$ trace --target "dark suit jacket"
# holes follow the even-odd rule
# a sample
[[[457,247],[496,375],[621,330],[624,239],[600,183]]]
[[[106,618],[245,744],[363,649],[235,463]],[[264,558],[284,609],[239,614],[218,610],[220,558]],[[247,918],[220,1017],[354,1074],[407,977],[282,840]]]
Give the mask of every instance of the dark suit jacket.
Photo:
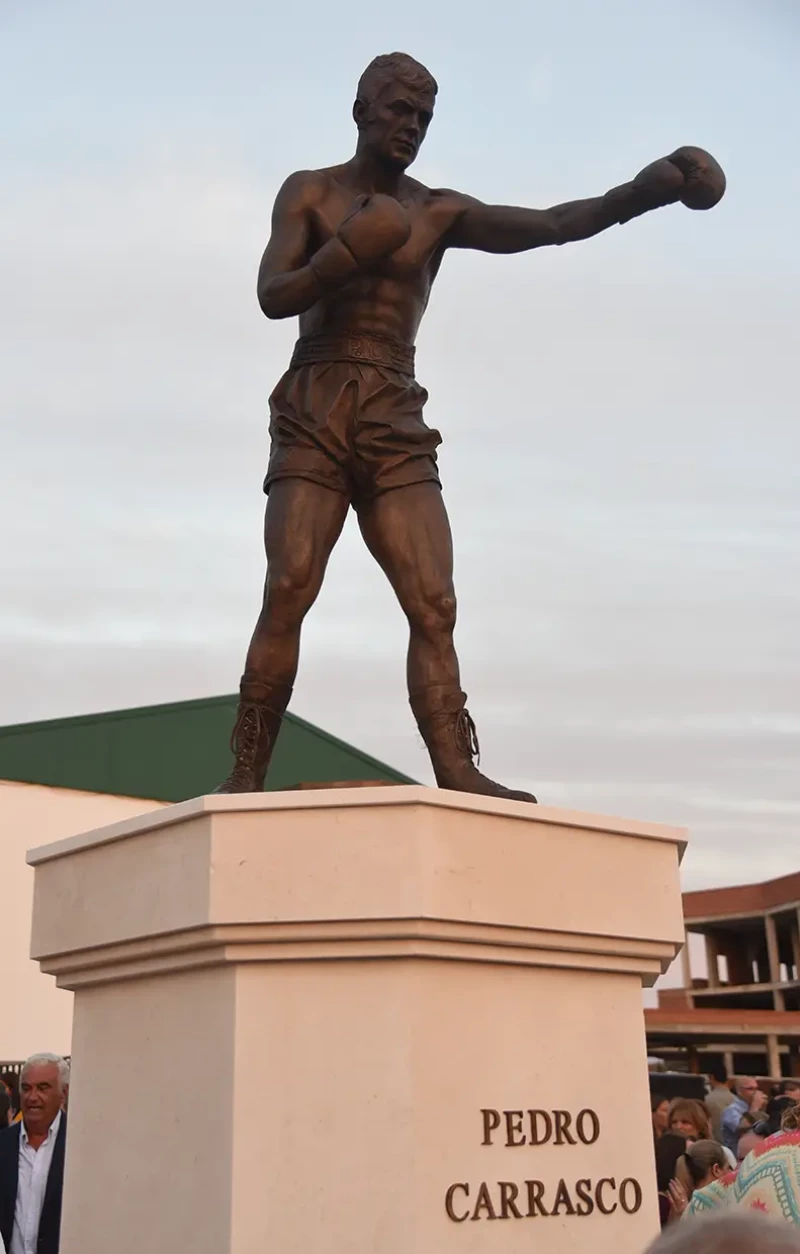
[[[61,1122],[53,1151],[40,1222],[36,1254],[58,1254],[59,1246],[67,1116],[62,1113]],[[22,1125],[18,1123],[0,1132],[0,1235],[6,1251],[10,1250],[15,1214],[18,1178],[20,1130]]]

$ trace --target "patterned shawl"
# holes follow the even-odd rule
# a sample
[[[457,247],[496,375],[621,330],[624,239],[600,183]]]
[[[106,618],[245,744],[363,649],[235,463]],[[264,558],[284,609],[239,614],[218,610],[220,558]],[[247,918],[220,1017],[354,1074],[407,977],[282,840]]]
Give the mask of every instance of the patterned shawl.
[[[731,1172],[704,1188],[694,1191],[686,1215],[699,1214],[726,1206],[740,1206],[774,1219],[782,1219],[793,1224],[800,1224],[800,1131],[778,1132],[768,1138],[750,1152],[735,1172]]]

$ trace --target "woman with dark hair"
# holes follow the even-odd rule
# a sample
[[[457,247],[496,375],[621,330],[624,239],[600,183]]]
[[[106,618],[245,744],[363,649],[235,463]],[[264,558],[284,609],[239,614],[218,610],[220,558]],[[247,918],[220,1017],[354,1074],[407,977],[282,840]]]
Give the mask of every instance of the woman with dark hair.
[[[656,1143],[655,1152],[659,1210],[662,1229],[674,1216],[674,1212],[670,1189],[676,1175],[678,1161],[685,1154],[688,1140],[683,1136],[672,1132],[665,1132]]]
[[[670,1100],[662,1094],[657,1092],[651,1092],[651,1112],[654,1141],[658,1141],[668,1129],[669,1123],[669,1116]]]
[[[781,1130],[783,1117],[787,1112],[794,1109],[797,1104],[795,1098],[785,1095],[779,1095],[770,1099],[767,1104],[764,1112],[769,1128],[769,1136]]]
[[[5,1091],[10,1099],[12,1113],[9,1122],[14,1122],[18,1114],[20,1106],[19,1098],[18,1077],[12,1072],[5,1072],[0,1077],[0,1091]]]

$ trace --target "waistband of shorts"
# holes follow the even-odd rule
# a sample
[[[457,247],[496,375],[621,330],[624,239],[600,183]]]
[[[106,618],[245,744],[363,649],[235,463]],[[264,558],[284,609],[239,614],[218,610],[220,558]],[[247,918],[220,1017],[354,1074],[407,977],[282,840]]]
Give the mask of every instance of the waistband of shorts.
[[[312,364],[328,362],[352,362],[391,369],[406,375],[414,376],[415,348],[391,337],[378,334],[331,334],[319,333],[301,337],[296,343],[290,363],[290,369]]]

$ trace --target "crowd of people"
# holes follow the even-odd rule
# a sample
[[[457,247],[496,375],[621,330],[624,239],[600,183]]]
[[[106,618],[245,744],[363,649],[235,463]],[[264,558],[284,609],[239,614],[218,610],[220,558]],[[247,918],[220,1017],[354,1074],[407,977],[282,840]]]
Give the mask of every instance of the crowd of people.
[[[703,1101],[681,1097],[670,1100],[656,1091],[651,1098],[651,1110],[662,1234],[645,1254],[800,1254],[800,1080],[785,1079],[767,1094],[752,1077],[740,1076],[731,1082],[721,1070],[709,1077],[709,1090]],[[55,1054],[36,1054],[24,1063],[18,1076],[0,1076],[0,1241],[6,1254],[58,1254],[69,1091],[69,1063]],[[765,1225],[766,1218],[785,1222]]]
[[[0,1077],[0,1242],[6,1254],[58,1254],[59,1246],[69,1087],[69,1064],[58,1055],[46,1053],[32,1056],[23,1066],[18,1077],[11,1075]]]
[[[654,1091],[651,1102],[659,1206],[662,1229],[668,1230],[680,1223],[681,1233],[653,1249],[683,1250],[682,1240],[690,1241],[689,1227],[699,1218],[719,1220],[721,1212],[731,1218],[734,1207],[739,1217],[748,1212],[787,1223],[800,1229],[800,1079],[785,1079],[767,1093],[752,1076],[739,1076],[730,1082],[721,1068],[709,1078],[709,1090],[704,1100],[681,1098],[671,1100]],[[685,1250],[704,1250],[706,1246],[687,1244]],[[800,1231],[796,1233],[799,1245],[785,1248],[800,1248]],[[712,1230],[704,1223],[703,1232]]]

